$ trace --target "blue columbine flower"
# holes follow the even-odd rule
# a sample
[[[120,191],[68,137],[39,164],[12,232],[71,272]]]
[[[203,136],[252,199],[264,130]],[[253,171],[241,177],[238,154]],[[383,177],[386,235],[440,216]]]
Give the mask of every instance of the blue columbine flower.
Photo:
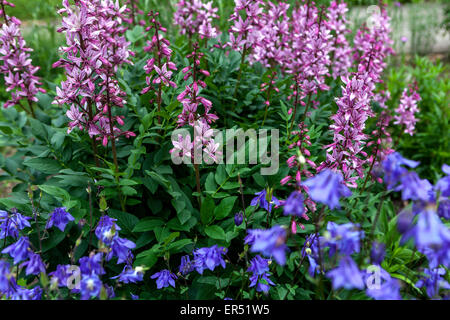
[[[117,237],[113,238],[111,245],[111,251],[108,255],[106,259],[108,261],[114,256],[118,258],[117,264],[125,263],[132,256],[131,249],[133,249],[136,247],[135,243],[131,241],[117,236]]]
[[[109,216],[105,215],[100,218],[100,219],[96,228],[95,233],[98,239],[102,241],[105,245],[110,246],[114,238],[118,235],[118,231],[122,229],[114,222],[118,220],[116,219],[110,218]]]
[[[0,293],[4,294],[8,291],[10,284],[9,285],[10,273],[10,265],[7,261],[1,260],[0,261]]]
[[[240,226],[242,223],[244,219],[243,214],[242,212],[239,212],[235,214],[234,221],[236,226]]]
[[[194,258],[195,268],[198,273],[202,274],[205,269],[213,270],[220,265],[224,268],[227,266],[222,256],[227,253],[227,249],[223,247],[219,247],[216,245],[212,245],[214,246],[201,248],[194,251]]]
[[[301,217],[304,215],[305,211],[304,205],[303,200],[304,202],[304,197],[300,191],[295,191],[290,194],[290,195],[284,204],[284,215],[292,215],[296,216]]]
[[[351,289],[356,288],[361,290],[364,288],[364,284],[363,277],[361,273],[356,264],[350,256],[343,256],[340,261],[338,267],[330,271],[326,274],[332,281],[332,285],[335,290],[340,288]]]
[[[250,278],[250,287],[256,286],[256,290],[259,292],[269,292],[270,286],[275,284],[269,279],[270,274],[269,272],[269,260],[261,257],[258,255],[251,260],[249,268],[246,271],[254,273]]]
[[[122,273],[117,276],[110,278],[114,279],[118,278],[120,282],[126,283],[135,283],[139,281],[143,281],[144,271],[145,270],[141,267],[132,268],[131,266],[125,266],[122,272]]]
[[[317,175],[307,180],[301,184],[308,188],[307,192],[312,200],[325,204],[331,209],[338,208],[340,207],[339,200],[342,197],[348,197],[352,194],[348,187],[343,183],[343,178],[341,174],[328,169],[323,170]]]
[[[431,207],[426,207],[418,216],[417,224],[415,228],[414,236],[415,236],[416,245],[420,250],[420,248],[429,247],[438,248],[444,246],[449,247],[450,241],[450,232],[449,228],[444,225],[441,221],[439,217],[436,213]]]
[[[2,251],[2,253],[8,253],[13,259],[14,257],[14,264],[16,264],[22,261],[27,259],[29,256],[30,251],[29,250],[29,245],[30,245],[28,237],[21,237],[17,242],[9,246]]]
[[[29,256],[29,260],[23,263],[22,263],[21,267],[27,266],[26,267],[26,275],[31,275],[29,274],[37,275],[41,273],[45,273],[45,266],[39,254],[36,254],[32,252],[30,252]]]
[[[258,292],[262,292],[266,293],[270,290],[270,286],[276,285],[269,279],[270,273],[263,273],[261,274],[253,274],[250,278],[250,283],[249,287],[252,287],[256,285],[256,289]]]
[[[440,217],[449,220],[450,218],[450,199],[442,199],[439,203],[438,209],[437,212]]]
[[[285,243],[286,239],[286,230],[277,225],[267,230],[248,230],[249,234],[253,234],[254,238],[252,242],[251,252],[261,252],[264,256],[269,257],[273,257],[278,264],[284,265],[286,261],[285,249],[287,248]]]
[[[32,289],[28,289],[24,287],[17,285],[14,281],[10,289],[6,295],[9,299],[14,300],[41,300],[43,291],[41,287],[37,286]]]
[[[389,155],[382,163],[383,168],[385,173],[384,179],[388,189],[393,189],[401,179],[401,176],[407,172],[407,169],[403,165],[408,166],[406,167],[414,168],[418,166],[419,162],[414,161],[403,158],[398,152],[396,152]]]
[[[384,260],[385,254],[385,246],[383,243],[373,242],[370,256],[371,258],[371,262],[376,265],[381,265],[382,261]]]
[[[420,288],[424,286],[426,287],[426,291],[428,296],[432,298],[438,295],[441,288],[446,290],[450,289],[450,285],[443,277],[446,273],[445,268],[436,268],[432,269],[424,269],[425,276],[416,283],[416,286]]]
[[[328,233],[325,239],[325,244],[330,247],[330,255],[334,255],[335,251],[339,251],[339,253],[349,255],[355,252],[360,252],[360,239],[364,238],[364,233],[358,229],[360,229],[358,224],[348,223],[340,225],[333,222],[328,222],[327,229]]]
[[[281,205],[279,201],[276,197],[272,195],[270,200],[269,198],[268,200],[268,195],[266,189],[263,189],[261,192],[255,193],[256,197],[252,199],[251,203],[249,204],[252,206],[256,206],[258,205],[266,210],[266,211],[271,212],[272,208],[272,204],[279,205]]]
[[[134,294],[130,292],[131,299],[134,300],[139,300],[139,296],[138,295],[134,295]]]
[[[6,237],[10,236],[14,238],[18,238],[19,234],[19,230],[23,230],[25,227],[29,227],[31,226],[28,220],[32,219],[22,215],[15,210],[14,209],[10,216],[6,211],[0,211],[0,239],[4,239]]]
[[[74,221],[75,220],[73,216],[68,212],[67,212],[65,207],[60,207],[62,208],[55,208],[48,221],[46,226],[46,230],[54,226],[61,230],[63,233],[64,231],[66,226],[70,221]]]
[[[429,181],[425,179],[420,179],[416,172],[405,172],[400,178],[400,184],[393,190],[402,192],[402,200],[417,200],[428,201],[433,191],[433,187]]]
[[[366,276],[366,282],[368,286],[366,290],[366,294],[376,300],[401,300],[400,289],[400,284],[398,280],[391,277],[390,274],[380,267],[378,265],[378,269],[376,275],[368,272]]]
[[[262,274],[269,271],[269,259],[265,259],[258,255],[257,255],[250,261],[250,265],[247,271],[250,272],[257,274]]]
[[[318,263],[316,262],[319,260],[318,241],[319,241],[323,242],[323,238],[318,238],[316,234],[310,234],[305,240],[304,247],[303,245],[302,252],[302,258],[303,260],[306,256],[308,258],[310,265],[308,269],[308,273],[309,273],[311,277],[314,277],[316,273],[319,274],[320,272],[320,267]]]
[[[450,197],[450,166],[446,164],[445,163],[442,167],[442,171],[448,175],[444,177],[439,180],[436,184],[435,189],[440,192],[441,196],[448,197]]]
[[[88,257],[84,257],[80,258],[79,262],[80,266],[80,270],[82,275],[88,275],[95,274],[100,276],[101,275],[105,274],[105,272],[102,266],[103,253],[99,252],[98,254],[92,255]]]
[[[50,281],[51,284],[51,288],[66,287],[68,278],[71,274],[69,274],[69,271],[70,265],[57,265],[56,270],[48,274],[52,277]]]
[[[81,300],[88,300],[91,298],[99,298],[102,287],[102,283],[98,276],[96,274],[92,274],[88,276],[83,276],[81,282]]]
[[[181,257],[181,260],[179,268],[179,272],[184,276],[193,271],[194,269],[194,262],[190,260],[189,254]]]
[[[169,286],[170,285],[175,288],[175,281],[177,278],[177,276],[166,269],[159,271],[151,276],[151,280],[156,278],[157,289],[161,289]]]

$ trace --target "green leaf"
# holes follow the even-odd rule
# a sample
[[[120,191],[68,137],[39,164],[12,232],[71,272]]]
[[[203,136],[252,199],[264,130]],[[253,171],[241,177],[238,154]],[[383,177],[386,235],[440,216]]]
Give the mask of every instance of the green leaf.
[[[135,232],[141,232],[152,231],[157,227],[164,225],[164,221],[159,219],[151,218],[146,218],[138,222],[135,227],[134,227],[132,231]]]
[[[215,204],[213,199],[209,197],[205,197],[207,198],[202,202],[201,210],[200,214],[202,223],[206,225],[212,221],[214,210]]]
[[[56,160],[48,158],[32,158],[24,161],[23,164],[26,166],[47,174],[54,174],[59,172],[62,168],[62,166]]]
[[[224,230],[220,227],[216,225],[212,225],[205,228],[205,233],[210,237],[214,239],[221,240],[225,240],[226,238],[226,236]]]
[[[231,213],[237,198],[237,196],[231,196],[233,197],[228,197],[222,200],[219,205],[215,208],[214,213],[215,218],[220,220],[225,218],[229,216],[230,212]]]
[[[65,190],[61,188],[56,186],[44,185],[39,185],[38,188],[42,190],[44,192],[57,198],[65,200],[69,200],[71,198],[70,197],[69,193]]]
[[[181,250],[184,247],[188,245],[193,243],[194,242],[190,239],[182,239],[177,241],[176,241],[172,243],[168,246],[168,250],[174,251],[177,252]]]

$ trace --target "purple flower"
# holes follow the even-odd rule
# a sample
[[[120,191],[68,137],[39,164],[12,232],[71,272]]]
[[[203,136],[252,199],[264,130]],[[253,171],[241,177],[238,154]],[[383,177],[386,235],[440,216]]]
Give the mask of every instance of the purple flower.
[[[250,261],[250,265],[247,271],[250,272],[257,274],[262,274],[269,271],[269,259],[265,259],[258,255],[257,255]]]
[[[32,217],[26,217],[15,211],[14,211],[10,218],[18,230],[22,230],[26,227],[30,227],[30,224],[28,220],[32,219],[30,218]]]
[[[4,260],[0,260],[0,293],[4,293],[3,294],[8,291],[10,285],[9,281],[10,275],[10,266],[8,262]]]
[[[242,212],[239,212],[235,214],[234,221],[236,226],[240,226],[242,223],[244,219],[243,214]]]
[[[356,252],[360,252],[360,240],[364,237],[364,233],[360,229],[359,225],[350,223],[339,225],[333,222],[328,222],[327,228],[328,234],[325,238],[325,244],[330,247],[330,255],[333,255],[337,251],[342,254],[349,255]]]
[[[51,226],[55,226],[63,232],[64,232],[66,226],[70,221],[74,221],[75,220],[73,216],[69,213],[67,212],[65,207],[60,207],[62,208],[56,208],[51,215],[46,225],[46,229],[53,227]]]
[[[194,251],[194,258],[195,268],[198,273],[202,274],[205,269],[213,270],[220,265],[224,268],[226,267],[225,261],[222,256],[227,253],[227,249],[223,247],[219,247],[216,245],[212,245],[214,246],[201,248]]]
[[[122,229],[114,222],[118,220],[116,219],[110,218],[109,216],[105,215],[100,218],[95,233],[98,239],[100,240],[108,246],[110,246],[112,242],[113,238],[117,236],[117,231],[119,231]]]
[[[81,282],[81,300],[88,300],[92,298],[99,298],[102,287],[102,283],[98,276],[96,274],[92,274],[88,276],[83,276]]]
[[[106,260],[108,261],[114,256],[118,258],[117,263],[118,264],[124,263],[128,260],[131,255],[131,249],[133,249],[136,247],[135,243],[131,241],[117,236],[113,240],[111,246],[111,251],[108,255]]]
[[[279,201],[276,197],[272,196],[271,195],[271,199],[268,199],[268,197],[266,189],[264,189],[260,192],[254,194],[258,196],[254,198],[253,198],[250,205],[252,206],[256,206],[258,205],[263,208],[269,212],[271,212],[272,208],[272,202],[276,205],[280,205]]]
[[[27,259],[29,256],[29,245],[30,245],[28,237],[21,237],[17,242],[9,246],[2,251],[2,253],[8,253],[13,259],[14,257],[14,264],[16,264],[22,261]]]
[[[72,274],[69,274],[69,268],[72,266],[68,265],[57,265],[57,267],[55,271],[48,274],[52,277],[50,283],[51,281],[51,287],[57,289],[55,288],[62,287],[66,287],[67,285],[68,277]]]
[[[194,262],[190,260],[189,254],[181,257],[181,262],[179,268],[179,272],[183,275],[185,276],[186,275],[194,270]]]
[[[14,210],[12,210],[12,214],[10,215],[5,211],[0,211],[0,239],[4,239],[6,237],[10,236],[14,238],[18,238],[20,229],[22,231],[25,227],[29,227],[31,226],[28,220],[32,219],[22,215]]]
[[[139,300],[139,296],[137,295],[132,294],[134,293],[130,293],[131,299],[134,300]]]
[[[341,173],[336,173],[329,169],[326,169],[317,175],[307,180],[302,184],[308,188],[307,192],[312,199],[313,200],[328,205],[332,209],[340,207],[339,200],[342,197],[348,197],[351,195],[351,191],[343,183],[343,179]]]
[[[120,282],[126,283],[135,283],[139,281],[143,281],[144,271],[142,267],[139,267],[133,268],[129,266],[125,266],[122,272],[122,273],[117,276],[110,278],[114,279],[118,278]]]
[[[100,252],[98,253],[92,256],[92,254],[88,257],[84,257],[80,258],[79,262],[80,266],[80,270],[82,275],[88,275],[95,274],[99,276],[105,274],[105,272],[102,266],[103,255],[104,254]]]
[[[412,136],[414,133],[415,125],[418,120],[415,118],[415,114],[419,111],[417,104],[421,99],[420,95],[413,89],[409,87],[409,96],[408,93],[408,88],[405,88],[402,94],[399,106],[396,110],[397,115],[394,116],[395,120],[394,124],[399,124],[405,127],[404,132],[409,134]]]
[[[175,281],[177,278],[177,276],[169,271],[170,270],[164,269],[166,270],[160,270],[162,271],[156,273],[151,276],[151,280],[156,278],[157,289],[161,289],[169,286],[170,285],[175,288]]]
[[[270,274],[269,271],[269,259],[263,259],[258,255],[251,260],[249,268],[246,271],[254,273],[250,278],[250,287],[256,286],[256,290],[259,292],[269,292],[270,286],[275,284],[269,279]]]
[[[439,180],[436,184],[435,189],[440,192],[440,195],[444,197],[450,197],[450,166],[445,164],[442,167],[442,171],[448,175],[444,177]]]
[[[270,229],[264,230],[248,230],[249,235],[252,234],[254,235],[254,240],[250,249],[251,252],[261,252],[264,256],[269,257],[273,257],[278,264],[284,265],[286,261],[285,249],[287,248],[285,243],[286,239],[286,231],[280,226],[276,225]]]
[[[26,267],[26,273],[27,275],[34,274],[32,275],[37,275],[41,273],[45,273],[46,268],[39,254],[37,254],[30,252],[29,256],[29,260],[23,263],[22,263],[21,267],[27,266]]]
[[[381,265],[382,261],[384,260],[385,254],[385,245],[382,243],[377,242],[373,242],[370,256],[371,258],[371,262],[376,265]]]
[[[128,49],[131,43],[126,41],[124,34],[126,29],[122,24],[125,7],[120,7],[117,1],[76,1],[73,5],[68,1],[64,0],[58,13],[63,15],[61,28],[56,31],[65,33],[66,45],[60,48],[63,57],[52,66],[64,68],[66,78],[56,90],[56,97],[52,104],[67,105],[70,109],[67,115],[71,121],[68,125],[70,131],[76,127],[83,129],[93,138],[101,141],[104,146],[108,145],[108,141],[115,140],[120,136],[130,137],[136,135],[132,132],[119,130],[118,125],[124,125],[123,116],[115,116],[111,109],[116,108],[122,108],[126,102],[126,93],[122,91],[116,77],[119,67],[125,64],[132,64],[130,58],[134,53]]]
[[[291,194],[285,202],[284,205],[284,215],[292,215],[300,217],[304,217],[303,216],[305,212],[304,203],[303,205],[304,198],[301,192],[297,191],[295,191],[291,193]]]
[[[376,271],[375,269],[375,274],[368,272],[365,279],[368,286],[366,290],[366,294],[376,300],[401,300],[400,289],[400,284],[398,280],[391,277],[390,274],[380,267],[378,265]],[[370,279],[373,281],[369,284]]]
[[[427,208],[418,214],[418,219],[414,234],[417,248],[431,247],[436,249],[440,247],[444,247],[449,249],[450,243],[450,232],[449,228],[442,223],[435,211],[430,208]]]
[[[402,200],[407,200],[409,199],[414,200],[418,200],[429,201],[432,190],[432,185],[428,180],[424,179],[420,179],[416,172],[406,172],[400,176],[400,184],[393,190],[398,191],[402,191]]]
[[[402,175],[408,171],[402,166],[408,166],[406,167],[414,168],[418,166],[419,162],[414,161],[403,158],[398,152],[396,152],[389,155],[382,163],[383,168],[385,174],[384,179],[388,189],[393,189],[401,179]]]
[[[448,290],[450,289],[450,285],[443,277],[446,273],[445,268],[436,268],[432,269],[425,269],[424,271],[425,275],[415,285],[420,288],[425,286],[427,294],[431,299],[438,295],[441,288]]]
[[[32,65],[32,61],[30,57],[31,48],[27,47],[20,29],[21,21],[15,17],[8,17],[5,12],[3,14],[7,20],[0,29],[0,61],[2,61],[0,68],[0,72],[4,74],[5,85],[7,92],[11,92],[11,99],[5,102],[4,107],[7,108],[15,105],[19,105],[23,102],[20,100],[26,100],[30,107],[32,115],[34,116],[32,104],[38,101],[36,96],[39,91],[45,93],[44,89],[38,87],[42,85],[40,78],[35,75],[40,68]]]
[[[439,216],[442,218],[449,220],[450,218],[450,199],[442,199],[439,203],[438,209],[437,211]]]
[[[250,283],[249,287],[252,287],[256,285],[256,290],[259,292],[263,292],[267,293],[270,289],[271,284],[271,286],[276,285],[269,279],[270,273],[263,273],[261,274],[253,274],[250,278]]]
[[[14,300],[41,300],[43,291],[41,287],[37,286],[32,289],[28,289],[18,285],[15,282],[12,284],[10,289],[7,294],[6,294],[9,299]]]
[[[305,240],[304,247],[303,245],[302,252],[302,256],[303,260],[306,256],[308,258],[310,265],[308,269],[308,273],[309,273],[311,277],[314,277],[316,273],[319,274],[320,272],[320,267],[318,263],[316,262],[319,260],[319,256],[318,241],[324,242],[319,238],[314,234],[310,234]]]
[[[339,262],[339,266],[332,270],[327,273],[327,277],[331,278],[332,282],[333,289],[336,290],[340,288],[351,289],[355,288],[362,290],[364,287],[364,283],[362,274],[358,268],[356,264],[350,256],[343,256]]]

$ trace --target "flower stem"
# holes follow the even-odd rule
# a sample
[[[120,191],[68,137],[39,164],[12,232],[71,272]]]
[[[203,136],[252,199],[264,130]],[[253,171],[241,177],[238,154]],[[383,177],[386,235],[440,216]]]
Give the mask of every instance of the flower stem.
[[[197,191],[199,193],[198,200],[200,208],[201,211],[202,202],[201,201],[201,194],[200,179],[199,166],[198,164],[194,164],[195,173],[196,177],[196,181]]]

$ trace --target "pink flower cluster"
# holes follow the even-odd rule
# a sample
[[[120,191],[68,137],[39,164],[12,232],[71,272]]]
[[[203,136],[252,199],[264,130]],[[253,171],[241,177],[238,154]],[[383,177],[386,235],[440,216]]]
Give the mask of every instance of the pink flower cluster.
[[[405,88],[402,94],[399,106],[398,106],[395,111],[397,114],[393,116],[395,120],[394,124],[405,126],[404,131],[412,136],[414,134],[415,126],[416,122],[418,121],[415,117],[415,113],[419,111],[418,107],[418,103],[421,99],[421,98],[417,91],[417,86],[413,89],[410,85],[409,89]]]
[[[213,2],[204,3],[202,0],[180,0],[177,5],[178,8],[174,14],[174,23],[181,28],[181,34],[187,34],[190,40],[195,35],[199,35],[201,39],[209,39],[217,37],[218,33],[217,28],[213,26],[213,19],[220,18],[217,14],[218,8],[212,6]]]
[[[290,65],[288,62],[288,72],[293,74],[300,86],[300,100],[311,94],[316,94],[318,90],[328,90],[329,88],[325,83],[325,76],[330,74],[328,68],[331,62],[329,55],[331,48],[330,38],[331,39],[330,29],[324,19],[324,11],[320,12],[313,2],[308,2],[295,9],[292,14],[292,50],[290,54]]]
[[[218,162],[217,155],[221,155],[218,150],[219,146],[212,137],[214,130],[210,128],[210,124],[218,119],[217,115],[211,113],[212,102],[200,95],[202,89],[206,88],[206,83],[198,78],[202,75],[206,77],[210,76],[209,71],[200,68],[202,58],[204,54],[199,52],[198,43],[195,43],[193,52],[186,57],[194,62],[182,70],[185,75],[183,80],[188,81],[192,78],[192,83],[186,85],[185,90],[178,95],[177,99],[183,104],[183,109],[178,118],[178,124],[180,127],[187,124],[194,127],[194,138],[192,142],[190,135],[184,136],[178,135],[178,141],[172,141],[174,148],[170,153],[175,153],[181,157],[194,159],[195,163],[201,162],[203,153],[202,150],[206,155],[206,161]],[[200,105],[203,112],[199,113]]]
[[[146,32],[154,31],[151,40],[152,41],[147,41],[147,45],[143,50],[147,52],[154,53],[154,56],[148,60],[144,68],[147,74],[146,81],[148,87],[144,88],[141,93],[143,94],[151,90],[155,90],[153,85],[158,84],[158,106],[160,106],[161,90],[162,85],[176,88],[177,86],[171,79],[173,71],[177,70],[176,65],[171,60],[172,51],[170,48],[170,42],[164,37],[163,33],[167,32],[166,28],[163,27],[157,19],[159,13],[150,12],[148,15],[150,18],[150,25],[146,28]]]
[[[348,11],[347,5],[343,0],[339,3],[336,1],[332,1],[328,9],[327,18],[327,25],[333,34],[334,42],[331,48],[331,54],[333,55],[332,62],[332,75],[334,79],[343,76],[348,76],[353,62],[352,59],[352,50],[345,36],[352,31],[347,28],[347,23],[346,14]]]
[[[216,115],[210,112],[212,107],[212,102],[209,100],[199,95],[202,88],[206,88],[206,83],[200,79],[201,75],[208,77],[210,76],[208,71],[200,68],[201,59],[205,54],[198,52],[198,44],[194,44],[194,50],[191,54],[187,55],[187,59],[192,59],[193,63],[182,70],[185,75],[183,79],[187,81],[192,78],[192,83],[186,85],[185,90],[178,95],[177,99],[182,103],[183,107],[182,113],[178,116],[178,125],[181,126],[188,124],[192,127],[198,121],[202,122],[208,125],[219,118]],[[203,105],[203,114],[198,113],[200,105]]]
[[[230,17],[229,21],[233,21],[233,25],[230,27],[229,32],[230,41],[226,45],[236,51],[243,52],[251,48],[258,38],[258,31],[261,27],[261,20],[263,12],[262,6],[263,2],[259,0],[235,0],[235,6],[234,11]]]
[[[122,135],[128,137],[136,135],[132,132],[120,130],[115,124],[123,125],[123,116],[112,116],[112,107],[123,107],[126,102],[125,98],[126,94],[121,90],[115,77],[118,68],[125,63],[132,63],[129,59],[134,53],[128,49],[130,43],[126,41],[123,35],[125,29],[122,25],[122,18],[125,7],[120,7],[118,3],[111,0],[76,0],[75,7],[71,6],[68,0],[63,0],[63,7],[58,13],[67,15],[62,18],[62,27],[57,31],[65,33],[67,46],[59,48],[63,56],[53,67],[64,67],[67,78],[56,90],[57,94],[53,103],[70,105],[67,115],[70,120],[68,132],[77,127],[81,130],[86,130],[90,136],[102,141],[103,146],[107,146],[108,140],[113,141]]]
[[[268,0],[265,4],[265,9],[261,14],[258,23],[259,28],[254,31],[253,38],[252,50],[249,56],[249,63],[259,62],[266,67],[273,67],[277,64],[284,66],[286,61],[288,61],[290,57],[289,53],[290,41],[290,32],[289,27],[290,23],[290,19],[287,13],[289,6],[287,3],[282,2],[275,4]]]
[[[20,30],[21,21],[15,17],[11,17],[7,16],[3,6],[9,6],[14,7],[13,4],[3,0],[0,0],[2,8],[1,13],[5,21],[0,30],[0,61],[4,61],[0,66],[0,72],[4,74],[4,78],[7,92],[11,92],[11,99],[5,102],[4,107],[7,108],[16,105],[20,105],[24,110],[28,110],[21,104],[21,100],[25,99],[29,104],[30,112],[34,114],[32,103],[38,101],[36,94],[39,92],[45,93],[46,91],[40,87],[42,84],[39,77],[34,74],[40,69],[32,65],[32,61],[30,57],[31,48],[28,48]]]
[[[128,0],[124,3],[127,7],[124,12],[124,14],[123,21],[129,24],[130,25],[134,25],[138,24],[142,26],[145,26],[145,20],[137,20],[139,19],[139,15],[144,15],[144,13],[140,8],[139,10],[138,4],[139,0]]]
[[[176,154],[180,159],[184,159],[184,161],[194,161],[194,163],[199,164],[204,160],[208,164],[219,163],[219,157],[223,154],[219,149],[219,143],[216,143],[213,137],[214,131],[205,122],[197,121],[194,125],[194,139],[191,140],[191,136],[189,134],[184,137],[180,134],[178,136],[178,140],[172,141],[174,148],[170,150],[170,154]]]
[[[364,149],[368,137],[364,132],[366,119],[375,115],[371,107],[371,103],[375,94],[376,83],[382,82],[380,76],[386,65],[384,61],[387,55],[393,53],[391,46],[392,41],[389,37],[389,18],[383,7],[382,13],[376,17],[375,27],[359,30],[355,39],[355,59],[358,63],[358,72],[351,77],[341,77],[346,87],[342,87],[342,96],[336,100],[338,111],[332,118],[334,122],[330,127],[334,132],[334,142],[327,146],[327,159],[318,168],[318,172],[327,167],[341,171],[345,182],[350,187],[357,187],[356,179],[364,177],[364,166],[370,159]]]

